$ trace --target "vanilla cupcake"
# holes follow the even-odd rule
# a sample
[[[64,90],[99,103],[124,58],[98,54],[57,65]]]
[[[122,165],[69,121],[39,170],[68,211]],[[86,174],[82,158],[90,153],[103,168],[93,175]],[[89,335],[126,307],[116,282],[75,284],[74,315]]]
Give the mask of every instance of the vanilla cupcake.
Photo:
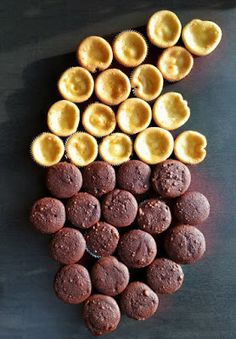
[[[121,70],[114,68],[113,69],[109,69],[99,74],[95,81],[95,91],[97,98],[105,104],[110,105],[117,105],[127,99],[130,93],[131,88],[129,78]]]
[[[158,68],[150,64],[143,64],[134,69],[134,70],[131,77],[131,87],[133,88],[135,96],[147,101],[151,101],[157,98],[160,94],[163,88],[163,77],[161,73]]]
[[[115,114],[113,111],[110,107],[104,104],[100,103],[93,103],[87,107],[83,113],[82,122],[84,128],[87,132],[96,137],[102,137],[108,135],[113,132],[114,128],[115,130],[116,122]]]
[[[184,163],[193,165],[201,162],[205,159],[206,155],[206,151],[207,141],[205,137],[205,136],[198,132],[189,130],[191,131],[185,131],[178,135],[174,143],[174,151],[176,158]]]
[[[110,45],[104,38],[97,36],[89,36],[82,41],[79,45],[77,49],[77,53],[76,53],[79,64],[87,69],[94,74],[96,71],[102,71],[108,68],[112,62],[113,56],[112,49]]]
[[[45,132],[36,137],[33,141],[31,145],[31,153],[33,160],[37,163],[42,166],[48,167],[56,164],[60,161],[64,154],[64,145],[62,140],[57,136],[51,133]]]
[[[73,103],[69,101],[65,100],[62,100],[55,102],[50,108],[47,115],[47,120],[48,128],[55,134],[59,136],[66,137],[76,132],[77,129],[79,124],[80,118],[80,112],[78,106]]]
[[[176,15],[176,14],[170,11],[166,10],[161,10],[153,14],[148,21],[147,28],[147,35],[151,43],[156,46],[161,48],[165,48],[174,46],[178,41],[180,37],[181,33],[182,26],[180,21]]]
[[[157,66],[161,72],[164,78],[165,79],[171,82],[179,81],[180,80],[187,76],[190,72],[193,66],[193,58],[191,54],[184,48],[179,46],[175,46],[173,47],[167,48],[167,49],[163,51],[158,60]]]
[[[134,149],[136,153],[140,160],[144,161],[145,163],[153,165],[162,162],[168,158],[169,158],[173,151],[174,143],[173,137],[172,137],[171,133],[164,129],[156,127],[151,127],[139,133],[135,140]]]
[[[69,159],[73,163],[77,166],[83,167],[86,166],[95,160],[97,156],[98,152],[98,147],[96,139],[94,137],[87,133],[81,132],[77,132],[67,139],[66,146],[66,154]]]
[[[152,116],[152,112],[151,108],[149,104],[143,100],[138,98],[129,98],[120,105],[117,112],[117,122],[120,129],[124,132],[128,134],[135,134],[143,130],[148,127],[151,121]]]
[[[153,106],[153,120],[158,126],[168,130],[172,130],[176,129],[180,127],[186,123],[190,116],[190,109],[186,100],[184,100],[181,94],[176,92],[167,92],[159,97],[156,101]]]
[[[132,153],[132,142],[130,138],[130,137],[125,134],[121,133],[114,133],[114,134],[104,137],[102,141],[99,146],[99,154],[101,158],[105,161],[106,161],[112,165],[119,165],[129,160],[130,157]]]
[[[64,72],[61,76],[58,82],[58,88],[60,93],[64,99],[77,103],[83,102],[90,98],[93,92],[94,86],[94,82],[92,76],[89,71],[81,67],[71,67]]]
[[[137,32],[133,31],[124,31],[117,35],[113,43],[113,53],[115,58],[118,62],[124,66],[129,67],[135,67],[139,65],[143,62],[147,55],[148,48],[145,40],[141,34]]]
[[[214,51],[220,42],[222,37],[222,32],[220,27],[215,23],[211,21],[204,21],[199,19],[195,19],[190,22],[184,26],[182,33],[182,39],[186,48],[195,55],[200,56],[204,56],[209,54]]]

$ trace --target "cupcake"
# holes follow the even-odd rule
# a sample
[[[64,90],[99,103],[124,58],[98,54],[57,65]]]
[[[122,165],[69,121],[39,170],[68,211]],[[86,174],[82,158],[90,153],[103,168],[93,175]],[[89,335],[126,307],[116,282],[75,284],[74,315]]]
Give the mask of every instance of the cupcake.
[[[99,146],[99,154],[101,158],[105,161],[106,161],[112,165],[119,165],[129,160],[130,157],[132,153],[132,142],[130,138],[130,137],[125,134],[121,133],[115,133],[111,135],[103,138],[103,139]]]

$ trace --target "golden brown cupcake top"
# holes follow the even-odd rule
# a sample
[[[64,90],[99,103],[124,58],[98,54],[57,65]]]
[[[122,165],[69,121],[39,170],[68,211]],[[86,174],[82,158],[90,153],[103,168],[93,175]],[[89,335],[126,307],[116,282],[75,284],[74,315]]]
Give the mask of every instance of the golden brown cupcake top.
[[[187,101],[183,99],[183,97],[180,93],[174,92],[167,92],[159,97],[156,101],[153,106],[153,119],[156,124],[161,127],[168,130],[172,130],[176,129],[180,127],[186,123],[190,116],[190,110]]]
[[[83,113],[82,122],[84,127],[86,131],[96,137],[102,137],[112,133],[115,128],[116,124],[116,121],[115,114],[111,108],[111,107],[101,103],[93,103],[87,107]]]
[[[161,10],[153,14],[150,18],[147,25],[147,34],[149,39],[151,43],[161,48],[165,48],[174,46],[178,41],[180,37],[182,25],[176,14],[170,11],[166,10]]]
[[[189,130],[191,131],[185,131],[178,135],[174,143],[174,152],[177,159],[187,164],[197,164],[201,162],[205,159],[206,155],[206,151],[207,141],[205,137],[205,136],[198,132]]]
[[[137,32],[133,31],[124,31],[119,34],[115,39],[113,43],[113,51],[115,59],[121,64],[127,67],[135,67],[139,65],[143,62],[147,55],[148,48],[145,40],[141,34]]]
[[[164,78],[165,79],[171,82],[179,81],[180,80],[187,76],[190,72],[193,66],[193,58],[191,54],[184,48],[179,46],[175,46],[173,47],[167,48],[167,49],[163,51],[158,60],[157,66],[161,72]]]
[[[130,93],[131,88],[129,80],[127,76],[121,70],[115,68],[109,69],[104,71],[97,76],[95,83],[95,93],[99,100],[108,105],[117,105],[127,99]]]
[[[64,99],[77,103],[83,102],[87,100],[92,95],[94,87],[94,82],[92,77],[88,70],[82,67],[71,67],[64,72],[61,76],[58,82],[58,88],[60,93]]]
[[[117,112],[117,121],[120,129],[124,132],[128,134],[135,134],[143,130],[148,127],[151,121],[152,115],[151,107],[148,103],[141,99],[137,98],[129,98],[120,105]]]
[[[78,106],[73,103],[69,101],[65,100],[61,100],[56,102],[49,108],[49,110],[47,116],[47,120],[48,128],[55,134],[59,136],[65,137],[75,133],[78,127],[80,118],[80,112]]]
[[[104,38],[97,36],[89,36],[82,41],[79,45],[77,49],[77,59],[80,65],[84,67],[93,73],[97,71],[102,71],[108,68],[112,62],[113,56],[112,49],[110,45]]]
[[[182,38],[185,46],[189,51],[195,55],[200,56],[204,56],[209,54],[215,50],[221,40],[222,36],[222,32],[220,27],[215,23],[211,21],[204,21],[199,19],[195,19],[184,26],[182,33]]]
[[[153,65],[149,64],[145,64],[138,66],[133,72],[131,78],[131,86],[134,90],[134,94],[138,97],[142,99],[147,101],[151,101],[157,98],[160,94],[163,88],[163,77],[161,73],[158,68]]]
[[[161,162],[165,160],[170,157],[171,153],[173,152],[174,142],[173,138],[170,132],[164,129],[157,127],[151,127],[139,133],[135,140],[134,149],[138,157],[143,161],[148,164],[156,164]]]
[[[121,133],[114,133],[114,134],[104,137],[102,141],[99,146],[99,153],[101,157],[104,161],[106,161],[112,165],[119,165],[129,160],[130,157],[132,153],[132,142],[130,138],[130,137],[125,134]]]
[[[34,161],[40,165],[43,166],[48,167],[56,164],[60,161],[63,156],[64,152],[64,145],[62,140],[57,136],[51,133],[45,132],[36,137],[33,141],[31,145],[31,153]]]
[[[67,139],[66,146],[66,153],[71,162],[78,166],[82,167],[87,165],[94,161],[96,159],[98,152],[98,147],[96,139],[94,137],[87,133],[81,132],[77,132]]]

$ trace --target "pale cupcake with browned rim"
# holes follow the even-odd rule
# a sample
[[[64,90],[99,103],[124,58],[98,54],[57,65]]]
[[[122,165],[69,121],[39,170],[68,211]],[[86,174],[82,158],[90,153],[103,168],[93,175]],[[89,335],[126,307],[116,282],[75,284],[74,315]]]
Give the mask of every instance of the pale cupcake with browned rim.
[[[117,122],[119,127],[123,132],[131,135],[140,132],[148,127],[151,121],[152,116],[152,112],[151,108],[149,104],[143,100],[138,98],[130,98],[125,101],[121,103],[117,111],[117,116],[116,114]]]
[[[97,36],[90,36],[81,41],[77,49],[77,53],[76,53],[79,64],[87,69],[94,74],[96,71],[102,71],[108,68],[112,62],[113,56],[112,49],[110,45],[104,38]]]
[[[130,93],[131,87],[129,79],[125,73],[116,68],[112,68],[102,72],[98,76],[95,81],[95,92],[98,99],[105,104],[110,105],[117,105],[127,99]]]
[[[84,127],[87,132],[96,137],[101,137],[106,136],[113,132],[116,126],[116,121],[115,114],[111,107],[101,103],[93,103],[87,107],[83,113],[82,120],[83,127]]]
[[[147,28],[147,35],[151,43],[158,47],[163,48],[174,46],[178,41],[180,37],[182,27],[181,23],[176,14],[170,11],[166,10],[161,10],[153,14],[148,21]]]
[[[193,59],[192,55],[188,52],[188,50],[180,46],[175,46],[166,49],[163,51],[158,60],[157,65],[163,76],[163,78],[170,82],[173,82],[181,80],[187,76],[190,72],[193,66]]]
[[[157,98],[160,94],[163,88],[163,77],[161,73],[158,68],[153,65],[149,64],[143,64],[134,69],[131,76],[131,86],[133,89],[135,96],[147,101],[151,101]]]
[[[135,67],[141,64],[147,56],[148,48],[145,40],[141,34],[137,32],[131,30],[129,31],[125,31],[118,34],[114,40],[113,45],[113,49],[114,57],[118,62],[124,66],[129,67]]]
[[[161,127],[168,130],[172,130],[176,129],[180,127],[186,123],[190,116],[190,109],[187,102],[180,93],[174,92],[167,92],[159,97],[155,102],[153,106],[153,119],[156,124]]]
[[[82,67],[71,67],[64,72],[61,76],[58,82],[58,89],[63,98],[76,103],[80,103],[85,101],[89,99],[93,92],[94,87],[94,83],[93,78],[89,71]]]

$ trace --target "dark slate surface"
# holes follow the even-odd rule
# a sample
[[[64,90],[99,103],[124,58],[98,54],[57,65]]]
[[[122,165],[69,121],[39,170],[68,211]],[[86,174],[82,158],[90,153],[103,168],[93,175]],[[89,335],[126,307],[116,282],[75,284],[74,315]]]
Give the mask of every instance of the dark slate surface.
[[[28,223],[28,212],[33,200],[45,194],[43,176],[45,171],[32,164],[29,153],[29,146],[33,137],[46,128],[46,115],[48,107],[59,97],[56,91],[56,81],[61,72],[69,65],[75,63],[73,51],[80,40],[91,33],[105,35],[145,24],[148,16],[157,9],[166,8],[175,10],[183,23],[195,17],[214,20],[223,28],[223,42],[211,56],[195,59],[195,65],[190,77],[164,90],[179,90],[189,102],[192,114],[185,128],[198,130],[208,137],[208,155],[205,162],[192,170],[194,179],[193,186],[206,193],[212,203],[212,214],[210,220],[201,228],[207,237],[208,253],[201,262],[191,267],[184,267],[186,278],[183,288],[174,296],[161,298],[160,308],[156,316],[146,322],[137,322],[123,318],[118,330],[108,338],[137,339],[227,339],[236,337],[235,315],[236,279],[235,261],[236,233],[235,202],[236,198],[235,177],[236,77],[235,69],[236,65],[236,1],[210,1],[208,6],[205,1],[159,1],[155,0],[109,1],[88,0],[84,1],[40,0],[12,1],[2,0],[0,4],[0,128],[0,181],[1,185],[0,206],[1,210],[0,257],[0,339],[83,339],[91,338],[82,321],[79,306],[65,305],[55,298],[51,287],[54,274],[58,267],[47,255],[48,238],[35,232]]]

